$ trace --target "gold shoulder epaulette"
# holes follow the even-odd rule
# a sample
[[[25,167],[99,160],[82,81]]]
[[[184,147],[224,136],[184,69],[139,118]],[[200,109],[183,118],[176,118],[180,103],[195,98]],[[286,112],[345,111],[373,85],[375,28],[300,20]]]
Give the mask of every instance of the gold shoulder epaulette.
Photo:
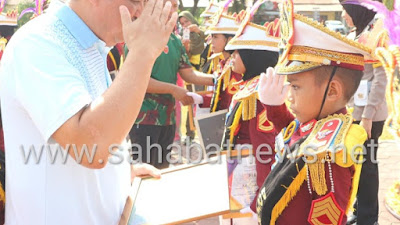
[[[218,78],[219,81],[223,82],[222,89],[224,91],[228,88],[229,88],[228,91],[230,94],[236,94],[236,93],[238,89],[238,85],[236,83],[239,81],[235,79],[232,79],[232,58],[230,57],[226,62],[219,77]]]
[[[242,118],[244,121],[249,120],[255,117],[256,115],[257,103],[258,95],[257,90],[260,77],[261,76],[257,76],[246,82],[243,85],[238,92],[234,95],[233,100],[240,101],[242,105]]]
[[[359,170],[357,170],[357,162],[360,154],[358,154],[362,149],[362,145],[366,139],[366,132],[360,126],[352,124],[353,120],[351,114],[334,114],[318,121],[310,135],[300,146],[300,151],[297,157],[304,156],[309,171],[309,175],[314,189],[318,195],[322,195],[326,194],[327,190],[325,174],[325,163],[328,162],[335,163],[342,167],[349,167],[352,165],[356,165],[356,173],[354,179],[358,179],[359,175]],[[355,159],[356,155],[358,159]]]
[[[221,53],[215,53],[211,55],[208,59],[209,60],[211,60],[210,69],[213,71],[209,71],[209,73],[214,72],[220,73],[221,71],[220,65],[219,64],[220,60],[223,60],[224,58],[223,54]]]
[[[250,80],[246,81],[234,97],[234,99],[239,101],[252,97],[253,95],[257,95],[258,98],[257,90],[260,78],[260,76],[256,76],[258,77],[255,77]]]
[[[358,151],[363,149],[354,148],[366,142],[367,136],[365,130],[360,126],[352,123],[354,118],[349,114],[334,114],[317,122],[309,136],[301,145],[299,151],[296,155],[296,157],[307,156],[312,155],[321,156],[322,160],[328,153],[332,161],[342,167],[348,167],[354,164],[355,159],[351,157],[351,154],[357,154],[353,151]]]

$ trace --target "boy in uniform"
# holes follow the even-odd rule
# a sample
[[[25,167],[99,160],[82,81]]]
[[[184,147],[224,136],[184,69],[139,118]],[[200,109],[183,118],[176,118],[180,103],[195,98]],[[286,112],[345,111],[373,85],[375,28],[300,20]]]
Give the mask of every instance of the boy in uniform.
[[[294,14],[292,0],[285,0],[281,12],[281,29],[280,58],[275,70],[269,68],[266,75],[262,74],[259,89],[259,97],[267,111],[268,118],[274,125],[277,130],[287,127],[277,136],[275,148],[279,157],[275,166],[265,181],[257,199],[257,210],[260,224],[294,224],[298,225],[319,224],[346,224],[346,213],[350,210],[357,191],[362,162],[362,145],[367,137],[365,130],[358,125],[352,124],[353,118],[347,112],[345,106],[359,85],[364,67],[364,55],[369,57],[370,49],[337,33],[330,31],[322,25],[301,15]],[[283,103],[290,89],[289,99],[291,111],[296,115],[296,119]],[[285,77],[281,75],[287,75],[287,80],[291,85],[284,85]]]

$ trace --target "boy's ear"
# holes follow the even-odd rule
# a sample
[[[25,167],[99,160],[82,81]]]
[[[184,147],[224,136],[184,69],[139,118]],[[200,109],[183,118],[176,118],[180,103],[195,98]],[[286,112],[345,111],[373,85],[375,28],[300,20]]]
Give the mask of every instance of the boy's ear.
[[[337,101],[341,99],[344,95],[343,90],[344,92],[344,87],[342,83],[338,80],[337,79],[333,79],[330,84],[330,86],[327,95],[327,100],[332,101]]]

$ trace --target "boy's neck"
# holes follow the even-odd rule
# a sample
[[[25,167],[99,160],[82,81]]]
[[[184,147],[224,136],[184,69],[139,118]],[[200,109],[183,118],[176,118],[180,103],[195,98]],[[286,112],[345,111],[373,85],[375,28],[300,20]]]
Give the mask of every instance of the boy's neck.
[[[336,114],[346,114],[347,112],[346,107],[341,105],[331,109],[332,110],[326,110],[325,113],[323,109],[323,111],[317,120],[320,120],[325,118],[331,115]]]

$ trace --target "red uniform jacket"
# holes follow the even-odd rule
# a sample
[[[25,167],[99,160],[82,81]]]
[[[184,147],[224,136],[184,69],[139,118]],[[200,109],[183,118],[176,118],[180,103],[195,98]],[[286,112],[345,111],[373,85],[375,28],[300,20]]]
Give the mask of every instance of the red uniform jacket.
[[[309,225],[308,218],[311,208],[311,204],[313,200],[320,198],[314,191],[310,195],[307,185],[307,181],[304,181],[297,193],[294,197],[288,204],[276,221],[276,225]],[[342,209],[347,210],[349,199],[351,194],[352,180],[354,173],[354,167],[344,168],[332,163],[331,166],[335,190],[334,195],[338,204]],[[263,106],[268,112],[268,118],[274,125],[276,130],[280,130],[288,126],[290,122],[294,120],[295,117],[289,112],[285,104],[278,106]],[[315,125],[316,120],[300,125],[300,126],[290,139],[289,146],[291,146],[295,143],[298,144],[305,141],[300,139],[308,135],[312,130],[313,125]],[[262,201],[258,196],[257,209],[262,225],[270,224],[271,216],[271,211],[265,210],[262,205],[272,204],[268,200]],[[331,183],[329,179],[329,174],[327,165],[325,163],[325,176],[328,189],[327,194],[331,192]],[[285,176],[274,168],[271,174],[280,174],[277,176]],[[347,220],[346,215],[344,215],[341,225],[345,225]],[[336,113],[346,114],[346,109],[343,109]],[[267,183],[269,179],[264,182]]]
[[[214,94],[203,95],[204,102],[199,107],[206,108],[210,107],[210,112],[215,112],[221,110],[228,109],[232,99],[233,95],[238,91],[238,86],[235,84],[242,79],[242,75],[232,71],[230,60],[231,62],[231,58],[227,58],[229,59],[219,61],[219,74],[217,82],[214,85]]]
[[[271,170],[271,166],[274,162],[275,155],[274,146],[276,133],[276,129],[274,128],[274,124],[267,119],[267,113],[262,104],[257,98],[257,92],[255,89],[257,83],[260,77],[256,77],[251,80],[245,81],[240,83],[240,89],[233,98],[228,116],[224,140],[224,144],[227,140],[231,140],[233,146],[237,144],[252,144],[253,153],[256,157],[257,185],[259,190]],[[240,116],[240,118],[237,126],[232,126],[235,116]],[[254,212],[256,211],[256,198],[253,202],[251,207]],[[247,118],[243,118],[243,115],[248,115]],[[231,136],[231,132],[233,132],[234,137]],[[235,131],[231,131],[230,126]],[[241,109],[241,113],[237,111]],[[251,107],[254,104],[255,108]]]

